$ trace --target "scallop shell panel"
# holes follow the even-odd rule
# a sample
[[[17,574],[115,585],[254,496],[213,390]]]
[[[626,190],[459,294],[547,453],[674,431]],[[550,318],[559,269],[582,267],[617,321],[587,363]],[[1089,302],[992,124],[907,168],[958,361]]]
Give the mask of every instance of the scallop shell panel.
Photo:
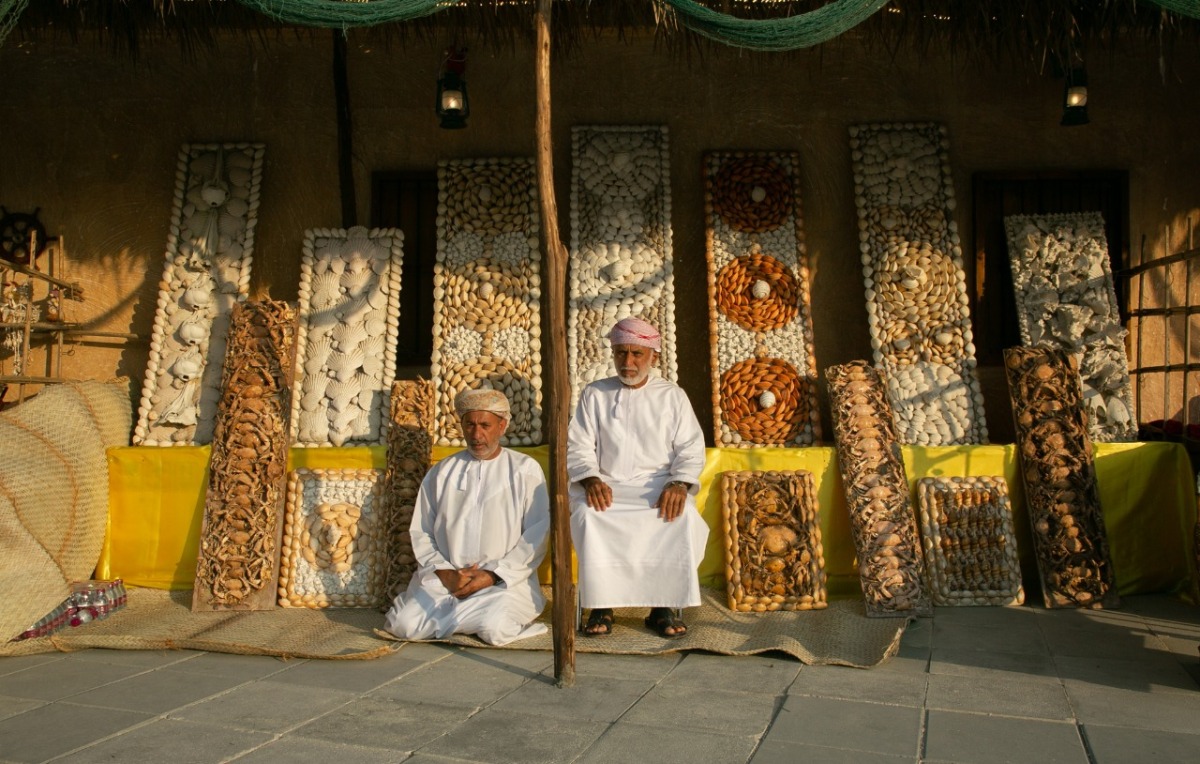
[[[796,153],[734,152],[708,154],[705,159],[707,247],[709,278],[710,333],[713,367],[714,438],[718,445],[751,447],[760,445],[808,446],[820,440],[820,431],[807,264],[798,178],[800,160]]]
[[[150,345],[150,351],[133,437],[135,445],[204,445],[212,440],[229,319],[234,304],[247,297],[259,202],[264,145],[248,143],[184,144],[178,158],[174,202]]]
[[[501,442],[506,445],[533,445],[541,442],[540,263],[539,221],[535,169],[531,159],[488,159],[444,161],[439,164],[438,252],[434,272],[434,338],[431,368],[432,381],[440,396],[436,409],[438,441],[440,445],[464,445],[453,403],[454,395],[463,389],[490,385],[507,393],[514,416]]]
[[[1101,213],[1074,214],[1006,217],[1005,222],[1021,336],[1024,345],[1057,347],[1080,357],[1079,368],[1090,436],[1095,442],[1132,441],[1137,435],[1125,342],[1126,331],[1120,320]]]
[[[944,127],[931,123],[855,125],[850,132],[860,246],[869,326],[875,363],[892,375],[919,364],[950,368],[965,387],[966,395],[956,395],[935,413],[917,410],[938,395],[939,386],[910,387],[926,376],[922,371],[904,374],[904,389],[890,384],[891,406],[902,422],[899,434],[902,443],[949,445],[988,442],[983,399],[975,369],[976,365],[959,235],[953,217],[955,202]]]

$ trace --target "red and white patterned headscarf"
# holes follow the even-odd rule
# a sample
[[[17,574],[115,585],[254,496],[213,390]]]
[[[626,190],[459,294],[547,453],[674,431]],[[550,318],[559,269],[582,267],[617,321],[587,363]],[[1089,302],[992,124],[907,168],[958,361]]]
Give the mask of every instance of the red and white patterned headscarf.
[[[629,317],[618,322],[609,333],[609,339],[612,346],[623,345],[633,345],[646,347],[656,351],[661,351],[661,334],[653,325],[639,318]]]

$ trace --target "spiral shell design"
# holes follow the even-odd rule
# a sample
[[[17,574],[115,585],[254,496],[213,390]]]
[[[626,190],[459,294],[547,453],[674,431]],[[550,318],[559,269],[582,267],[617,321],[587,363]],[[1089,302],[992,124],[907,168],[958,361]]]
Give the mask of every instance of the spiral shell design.
[[[431,372],[438,397],[436,408],[438,443],[442,445],[464,445],[453,401],[460,390],[486,386],[506,392],[514,415],[502,442],[506,445],[533,445],[542,442],[540,323],[540,247],[535,169],[531,159],[489,159],[444,161],[439,164],[438,252],[434,272],[434,344]]]
[[[738,152],[709,154],[705,159],[706,203],[711,347],[713,363],[714,438],[718,445],[735,446],[777,445],[784,446],[813,445],[820,436],[808,277],[798,182],[799,158],[795,153]]]
[[[959,236],[953,217],[955,203],[944,127],[931,123],[857,125],[849,130],[868,318],[875,363],[889,374],[889,394],[900,442],[927,445],[950,445],[988,442],[982,394],[979,388]],[[936,367],[933,373],[903,371],[917,365]],[[944,403],[935,411],[923,410],[926,403],[939,398]],[[952,379],[955,395],[940,383]],[[965,386],[965,395],[958,394],[959,386]]]
[[[150,344],[150,352],[132,440],[135,445],[159,446],[208,444],[212,439],[217,403],[221,393],[221,362],[224,356],[232,306],[248,296],[264,151],[263,143],[234,143],[230,144],[184,144],[178,157],[174,202]]]

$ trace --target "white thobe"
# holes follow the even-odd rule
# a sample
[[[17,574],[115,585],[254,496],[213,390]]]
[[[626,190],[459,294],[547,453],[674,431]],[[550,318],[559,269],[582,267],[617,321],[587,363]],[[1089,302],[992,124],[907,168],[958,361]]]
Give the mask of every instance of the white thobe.
[[[572,536],[579,560],[579,597],[582,608],[641,606],[681,608],[700,605],[697,568],[703,558],[708,531],[694,501],[705,460],[704,436],[684,390],[660,377],[650,377],[641,388],[630,388],[614,377],[589,384],[581,393],[578,406],[568,428],[567,470],[570,486]],[[672,522],[664,521],[655,506],[667,481],[680,480],[691,485],[683,513]],[[613,491],[613,504],[603,512],[588,507],[581,481],[592,476],[601,478]]]
[[[465,449],[441,461],[423,479],[410,528],[412,547],[418,566],[405,593],[398,595],[386,615],[386,630],[404,639],[442,639],[456,633],[474,634],[489,644],[500,645],[545,632],[545,625],[533,623],[546,604],[535,573],[545,554],[550,523],[548,494],[542,469],[534,458],[503,448],[495,458],[481,461]],[[460,600],[449,593],[435,572],[464,568],[474,564],[497,575],[498,583]]]

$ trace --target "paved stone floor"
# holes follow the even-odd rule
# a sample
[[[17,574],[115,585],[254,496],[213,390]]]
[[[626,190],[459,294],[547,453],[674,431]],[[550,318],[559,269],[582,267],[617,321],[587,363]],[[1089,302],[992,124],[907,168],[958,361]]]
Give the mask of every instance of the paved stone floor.
[[[806,666],[785,655],[734,657],[697,653],[655,657],[579,654],[575,687],[555,688],[550,653],[409,644],[390,657],[371,661],[306,661],[193,652],[132,652],[100,650],[0,659],[0,762],[165,762],[172,764],[283,762],[337,764],[486,762],[756,762],[888,762],[1200,762],[1200,609],[1164,596],[1127,597],[1120,611],[1048,611],[1041,608],[942,608],[907,628],[900,654],[873,670]]]

